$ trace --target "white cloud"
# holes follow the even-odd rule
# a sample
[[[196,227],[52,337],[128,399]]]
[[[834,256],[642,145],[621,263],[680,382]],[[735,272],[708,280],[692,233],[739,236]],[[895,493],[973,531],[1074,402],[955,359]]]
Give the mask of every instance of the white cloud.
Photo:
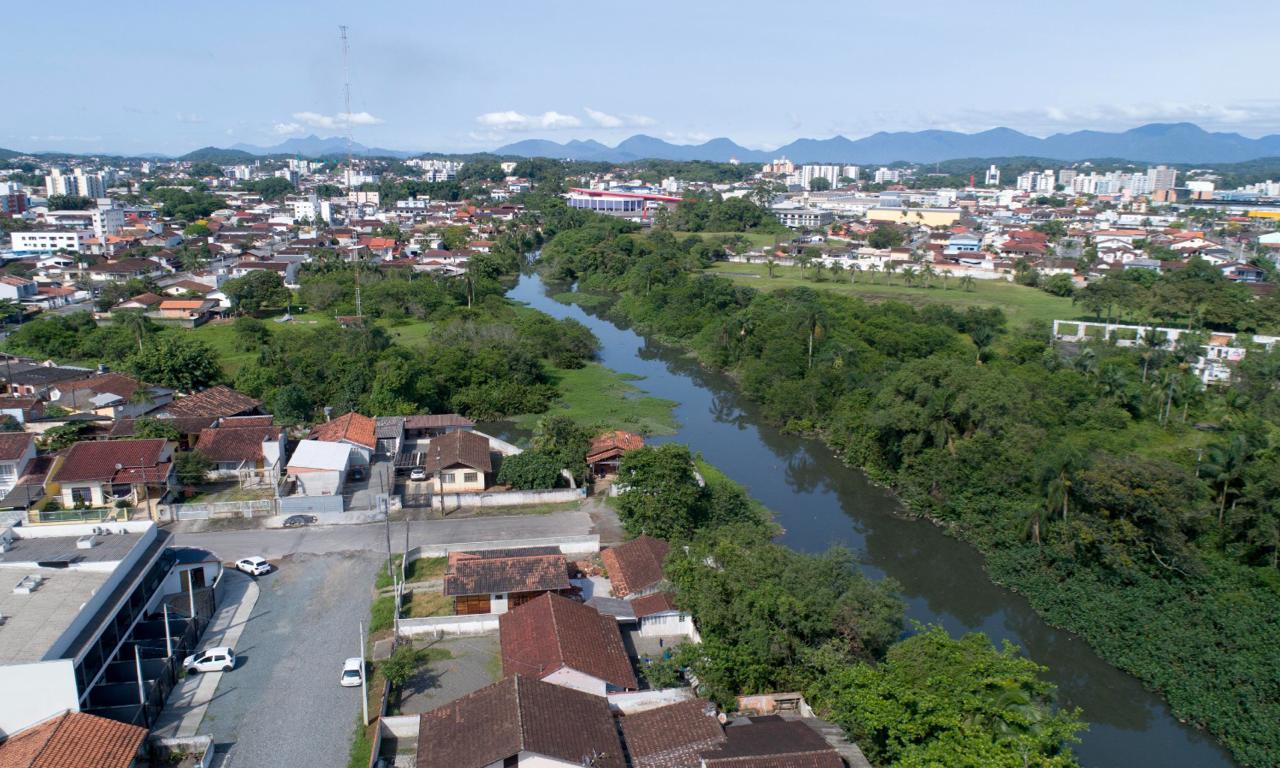
[[[301,132],[304,128],[301,124],[294,122],[281,123],[277,122],[272,126],[273,132],[279,135],[287,135]]]
[[[189,124],[197,124],[204,123],[205,119],[200,115],[193,113],[178,112],[175,117],[178,122]]]
[[[636,127],[644,127],[653,125],[655,121],[651,118],[641,115],[614,115],[596,110],[590,107],[584,107],[585,112],[591,120],[595,122],[598,127],[609,129]]]
[[[558,130],[581,127],[582,122],[578,117],[553,111],[547,111],[539,115],[527,115],[511,110],[485,113],[476,117],[476,123],[493,130],[504,131]]]
[[[293,119],[309,127],[330,130],[345,128],[348,122],[352,125],[376,125],[381,124],[385,121],[367,112],[345,113],[338,113],[334,115],[326,115],[314,112],[305,111],[293,113]]]

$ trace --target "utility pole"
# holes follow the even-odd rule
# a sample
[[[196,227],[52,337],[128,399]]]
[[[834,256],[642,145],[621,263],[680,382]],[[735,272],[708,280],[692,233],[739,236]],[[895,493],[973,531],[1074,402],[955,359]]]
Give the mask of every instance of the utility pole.
[[[359,626],[360,652],[361,674],[361,692],[363,719],[363,725],[367,727],[369,723],[366,672],[365,653],[363,623],[360,621]]]
[[[163,605],[163,610],[165,630],[166,652],[166,659],[173,656],[169,619],[168,605],[166,601]]]
[[[354,178],[353,145],[350,92],[349,59],[347,29],[346,25],[339,25],[343,62],[344,84],[344,99],[345,109],[344,118],[346,130],[347,156],[347,182],[348,192],[352,191]],[[355,295],[356,315],[357,319],[362,318],[362,302],[359,272],[359,252],[357,249],[355,267]]]

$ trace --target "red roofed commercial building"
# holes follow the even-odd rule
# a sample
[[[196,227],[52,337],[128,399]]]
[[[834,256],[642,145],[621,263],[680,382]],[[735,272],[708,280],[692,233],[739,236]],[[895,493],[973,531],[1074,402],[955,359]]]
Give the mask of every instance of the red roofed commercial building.
[[[138,440],[86,441],[74,443],[50,476],[51,492],[58,493],[64,508],[89,507],[107,507],[122,499],[134,506],[145,501],[150,508],[172,487],[174,480],[173,456],[175,444],[163,439],[142,439]]]
[[[594,608],[558,595],[545,594],[514,609],[500,617],[500,640],[504,675],[520,674],[531,676],[547,682],[600,696],[612,691],[635,690],[638,684],[615,620],[597,612]]]

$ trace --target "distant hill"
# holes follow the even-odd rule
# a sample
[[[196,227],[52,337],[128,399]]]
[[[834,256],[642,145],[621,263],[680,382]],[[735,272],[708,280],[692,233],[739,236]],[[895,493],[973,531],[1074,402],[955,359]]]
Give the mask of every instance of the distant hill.
[[[23,153],[3,148],[0,148],[0,160],[7,160],[18,156]]]
[[[257,156],[244,150],[234,149],[227,149],[208,146],[190,152],[177,158],[182,161],[199,162],[210,162],[218,164],[234,164],[253,160]]]
[[[241,143],[233,145],[230,149],[244,152],[252,156],[279,155],[294,155],[315,158],[331,155],[346,155],[348,151],[347,140],[343,137],[329,137],[323,138],[311,135],[306,137],[287,139],[276,145],[265,147]],[[408,158],[422,153],[417,152],[370,147],[353,142],[350,150],[352,154],[362,156],[378,156]]]
[[[1067,161],[1106,157],[1139,162],[1190,163],[1239,162],[1280,154],[1280,133],[1252,139],[1233,133],[1209,132],[1191,123],[1153,124],[1117,133],[1084,131],[1057,134],[1041,139],[1005,127],[971,134],[950,131],[880,132],[854,141],[841,135],[826,139],[803,138],[769,151],[750,150],[722,137],[697,145],[679,145],[646,135],[636,135],[611,148],[594,141],[573,141],[562,144],[545,140],[526,140],[498,148],[494,153],[500,155],[619,162],[647,159],[726,161],[732,158],[746,162],[764,162],[783,155],[798,163],[829,162],[872,164],[898,161],[927,163],[964,158],[1031,156]]]

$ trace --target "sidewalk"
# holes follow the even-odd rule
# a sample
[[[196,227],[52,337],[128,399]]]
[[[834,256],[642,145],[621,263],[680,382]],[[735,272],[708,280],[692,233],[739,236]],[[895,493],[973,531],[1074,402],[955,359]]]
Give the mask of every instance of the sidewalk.
[[[218,608],[200,643],[200,648],[225,645],[234,649],[258,599],[259,587],[252,578],[236,570],[229,569],[224,572],[217,589]],[[224,673],[212,672],[185,676],[171,692],[152,732],[156,735],[166,737],[180,737],[196,735],[208,705],[215,693]]]

